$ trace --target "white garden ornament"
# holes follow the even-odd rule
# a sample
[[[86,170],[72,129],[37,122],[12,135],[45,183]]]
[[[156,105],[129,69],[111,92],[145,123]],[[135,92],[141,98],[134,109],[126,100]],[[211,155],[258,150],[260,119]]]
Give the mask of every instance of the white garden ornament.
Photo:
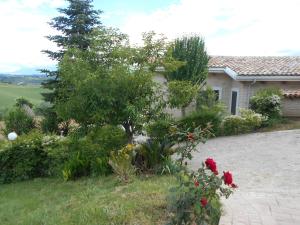
[[[16,140],[18,136],[15,132],[12,132],[8,134],[8,140],[12,141]]]

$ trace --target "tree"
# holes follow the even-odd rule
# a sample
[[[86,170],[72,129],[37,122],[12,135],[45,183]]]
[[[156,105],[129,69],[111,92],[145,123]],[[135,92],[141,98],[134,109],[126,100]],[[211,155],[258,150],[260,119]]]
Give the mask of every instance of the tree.
[[[190,105],[197,95],[198,90],[199,92],[199,87],[198,85],[194,85],[191,81],[178,81],[174,80],[176,81],[171,81],[168,83],[168,87],[169,95],[168,100],[171,107],[172,108],[181,108],[182,112],[182,116],[185,116],[185,110],[188,105]]]
[[[172,57],[176,60],[185,62],[185,64],[169,74],[169,80],[186,80],[191,81],[194,83],[201,83],[206,79],[207,75],[207,65],[209,60],[209,56],[207,54],[205,47],[205,42],[201,37],[197,36],[190,37],[185,37],[178,39],[176,39],[174,43],[171,47]]]
[[[100,27],[101,23],[99,19],[99,15],[100,15],[102,11],[94,10],[92,4],[92,0],[67,0],[69,4],[67,8],[59,8],[58,10],[62,15],[59,16],[52,19],[50,26],[59,31],[59,35],[53,35],[47,36],[48,40],[49,40],[55,43],[59,49],[58,51],[44,50],[43,52],[47,54],[50,59],[57,61],[61,61],[66,51],[70,48],[77,48],[83,50],[87,50],[91,44],[90,35],[96,27]],[[60,81],[60,75],[59,71],[42,70],[50,79],[43,83],[43,87],[52,91],[44,93],[43,92],[43,96],[45,100],[55,105],[55,101],[58,95],[59,89],[63,87]],[[54,107],[50,107],[45,115],[46,119],[50,120],[53,122],[51,124],[55,126],[56,123],[54,122],[53,118],[56,114],[54,111]],[[49,115],[52,118],[48,118]],[[55,129],[54,127],[51,129]]]
[[[62,88],[62,90],[69,93],[68,98],[60,97],[66,95],[63,92],[59,93],[56,109],[59,115],[66,120],[73,118],[84,127],[92,124],[95,126],[102,126],[106,124],[117,125],[122,125],[126,131],[128,138],[128,143],[132,142],[133,134],[140,131],[144,123],[159,117],[164,107],[164,103],[160,89],[153,79],[154,71],[149,69],[154,65],[151,64],[159,65],[158,61],[163,61],[163,55],[159,54],[154,51],[150,54],[146,54],[150,44],[155,49],[161,49],[154,45],[162,43],[145,42],[144,47],[132,48],[129,46],[125,36],[113,30],[106,29],[101,31],[99,36],[94,36],[93,42],[89,51],[83,51],[79,49],[71,49],[65,54],[64,58],[59,65],[59,71],[61,75],[61,81],[62,85],[67,85],[73,89]],[[110,47],[107,47],[108,42],[110,43]]]

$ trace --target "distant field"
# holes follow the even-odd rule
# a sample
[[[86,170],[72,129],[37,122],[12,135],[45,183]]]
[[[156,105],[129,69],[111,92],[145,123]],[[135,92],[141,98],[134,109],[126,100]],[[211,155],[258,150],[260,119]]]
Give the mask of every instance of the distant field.
[[[34,104],[37,105],[42,102],[42,98],[41,93],[45,91],[38,85],[30,85],[20,86],[12,84],[8,84],[0,83],[0,111],[10,107],[15,104],[15,100],[20,97],[23,97],[27,99]]]

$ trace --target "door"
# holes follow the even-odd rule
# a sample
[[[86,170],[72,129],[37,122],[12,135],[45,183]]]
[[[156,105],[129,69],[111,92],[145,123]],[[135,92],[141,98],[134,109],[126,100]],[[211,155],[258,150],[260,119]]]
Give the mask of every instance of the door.
[[[238,91],[234,90],[232,90],[231,101],[231,113],[232,115],[236,115],[237,111],[237,105],[238,95]]]

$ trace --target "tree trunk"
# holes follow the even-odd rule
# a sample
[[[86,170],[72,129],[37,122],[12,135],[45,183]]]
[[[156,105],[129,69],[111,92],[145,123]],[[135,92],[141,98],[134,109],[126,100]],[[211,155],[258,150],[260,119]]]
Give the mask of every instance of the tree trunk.
[[[182,117],[185,117],[186,115],[186,107],[182,107],[181,110]]]
[[[125,131],[127,136],[128,142],[128,144],[132,144],[133,142],[133,133],[131,125],[128,123],[124,123],[123,126],[125,129]]]

